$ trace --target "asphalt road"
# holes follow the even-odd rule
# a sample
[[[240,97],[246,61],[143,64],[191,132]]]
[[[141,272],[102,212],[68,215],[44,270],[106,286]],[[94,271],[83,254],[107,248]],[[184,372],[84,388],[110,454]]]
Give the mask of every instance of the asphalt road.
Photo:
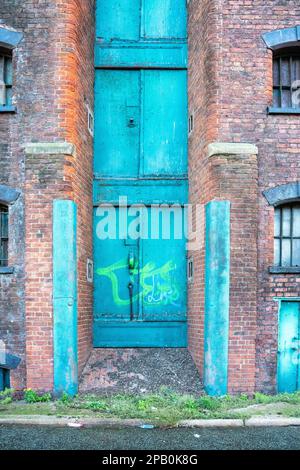
[[[226,429],[190,429],[146,430],[137,428],[125,429],[82,428],[78,429],[70,428],[56,428],[29,426],[11,426],[1,425],[0,430],[0,450],[7,450],[252,450],[256,449],[267,450],[300,450],[300,428],[295,427],[281,428],[248,428]]]

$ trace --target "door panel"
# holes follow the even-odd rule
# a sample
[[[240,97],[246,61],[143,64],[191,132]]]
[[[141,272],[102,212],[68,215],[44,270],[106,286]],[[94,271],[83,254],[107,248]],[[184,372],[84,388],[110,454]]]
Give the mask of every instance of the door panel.
[[[145,39],[184,39],[187,35],[187,25],[186,0],[97,0],[97,10],[96,33],[97,37],[107,41],[117,40],[138,41],[140,38]]]
[[[142,139],[144,175],[183,175],[187,173],[187,97],[186,93],[187,85],[187,75],[185,71],[173,71],[154,70],[143,72],[143,137]]]
[[[186,258],[183,217],[183,210],[180,206],[173,209],[165,208],[149,211],[149,239],[143,240],[142,247],[142,262],[143,270],[140,275],[141,279],[140,281],[144,291],[142,302],[143,321],[186,321],[186,304],[187,300],[186,281]],[[152,227],[152,232],[150,238],[150,230]]]
[[[177,39],[186,37],[187,31],[186,0],[143,0],[143,36],[146,38],[151,38],[155,39],[160,38],[175,38]]]
[[[181,176],[187,174],[187,99],[185,91],[187,86],[187,76],[185,71],[100,71],[96,71],[96,103],[97,113],[95,119],[95,173],[104,176],[138,176],[140,169],[140,144],[142,153],[141,158],[143,162],[142,176]],[[140,130],[140,123],[141,118],[144,123]]]
[[[95,266],[94,289],[94,347],[187,347],[186,300],[187,292],[185,238],[182,230],[175,231],[173,222],[178,216],[182,225],[183,206],[187,200],[187,58],[186,27],[187,23],[186,0],[96,0],[96,23],[97,34],[96,49],[94,173],[94,205],[104,202],[116,206],[120,196],[126,197],[127,204],[139,203],[138,209],[150,223],[145,236],[145,226],[140,226],[135,219],[133,208],[119,234],[119,216],[125,208],[96,208],[94,215],[94,262]],[[165,232],[168,228],[168,207],[164,207],[154,235],[148,233],[153,217],[149,206],[154,203],[180,203],[171,218],[171,233],[167,238]]]
[[[279,337],[278,360],[278,393],[286,392],[291,393],[300,389],[299,378],[299,343],[300,339],[299,334],[300,321],[299,308],[299,302],[290,302],[282,301],[279,316]]]
[[[138,41],[140,34],[140,0],[97,0],[96,27],[96,32],[97,38],[101,38],[107,41],[111,41],[112,39]]]
[[[122,71],[96,70],[95,98],[96,113],[95,118],[95,141],[94,170],[96,174],[103,176],[112,176],[116,177],[125,176],[137,176],[139,169],[140,99],[140,73],[136,71]]]
[[[111,208],[106,210],[102,209],[95,209],[94,216],[94,261],[95,271],[94,304],[95,320],[104,320],[119,319],[130,321],[131,309],[129,283],[133,284],[133,311],[134,319],[138,319],[139,307],[138,297],[139,275],[138,264],[139,240],[132,240],[120,239],[119,234],[119,208]],[[134,258],[135,265],[132,271],[129,270],[129,257]],[[103,231],[104,231],[115,239],[103,239]]]
[[[170,236],[167,209],[163,209],[160,218],[153,216],[149,209],[137,207],[128,211],[128,230],[120,230],[119,211],[124,209],[95,209],[94,220],[94,257],[95,263],[94,296],[94,347],[185,347],[187,340],[186,309],[187,294],[185,284],[186,261],[182,211],[184,210],[178,206],[170,216],[171,224]],[[105,234],[109,235],[112,239],[105,239]],[[175,231],[175,220],[179,223]],[[132,297],[129,289],[132,284]],[[158,227],[154,222],[159,219]],[[113,232],[116,225],[117,231]]]

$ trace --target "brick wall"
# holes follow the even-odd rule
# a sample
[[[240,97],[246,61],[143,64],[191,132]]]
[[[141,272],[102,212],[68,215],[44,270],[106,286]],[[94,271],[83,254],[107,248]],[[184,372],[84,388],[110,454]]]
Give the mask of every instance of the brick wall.
[[[16,246],[14,265],[16,269],[14,276],[1,276],[0,330],[11,351],[21,355],[23,360],[23,367],[15,374],[14,385],[20,387],[26,386],[41,389],[51,389],[53,377],[52,336],[52,200],[60,198],[72,198],[78,205],[78,223],[79,357],[81,370],[88,356],[91,344],[92,286],[87,283],[85,273],[86,259],[92,256],[92,139],[87,129],[87,105],[93,110],[93,55],[94,33],[94,1],[36,1],[2,0],[0,8],[0,17],[3,22],[23,33],[25,37],[14,53],[14,97],[18,112],[13,115],[0,115],[1,145],[0,149],[1,183],[19,187],[24,195],[14,208],[14,215],[11,219],[11,252]],[[25,155],[23,145],[31,142],[69,142],[76,146],[76,155]],[[27,382],[25,376],[25,323],[24,310],[26,315],[26,331],[27,349],[26,354]],[[26,292],[24,285],[24,253],[26,258]],[[24,246],[24,224],[27,240]],[[25,198],[25,220],[23,215]]]
[[[206,161],[207,156],[206,145],[212,141],[227,142],[245,142],[258,145],[258,168],[259,174],[257,195],[259,207],[257,212],[258,268],[256,276],[251,265],[252,278],[257,284],[256,389],[271,392],[275,392],[277,349],[277,304],[274,300],[274,296],[299,296],[299,277],[292,275],[270,275],[267,268],[273,264],[273,208],[269,207],[262,193],[266,189],[281,184],[300,180],[299,161],[299,116],[268,115],[266,109],[272,102],[272,53],[267,48],[262,38],[263,33],[277,29],[291,27],[300,24],[300,6],[298,1],[232,0],[217,0],[205,3],[193,0],[189,2],[190,14],[190,108],[195,111],[195,130],[190,142],[191,201],[207,200],[216,196],[211,192],[211,178]],[[231,345],[233,336],[241,327],[247,332],[247,312],[253,308],[243,272],[238,272],[233,264],[231,273],[235,287],[236,276],[241,280],[239,288],[230,294],[240,296],[240,324],[231,322]],[[203,289],[203,258],[198,254],[196,258],[196,282],[190,297],[191,323],[201,322],[203,311],[202,293]],[[245,357],[236,356],[230,360],[235,370],[230,373],[237,385],[246,381],[247,373],[241,373]],[[202,359],[196,351],[199,344],[202,351],[201,329],[193,328],[191,332],[191,347],[199,365]],[[240,234],[252,239],[255,233],[246,233],[251,227],[244,226]],[[222,191],[221,198],[235,199],[234,192]],[[238,237],[232,239],[232,250],[234,254],[240,241]],[[254,357],[252,346],[249,353],[251,357],[251,371]],[[195,301],[199,288],[201,293],[199,303]],[[250,216],[255,219],[253,211],[249,206]],[[254,205],[254,199],[247,202]],[[250,323],[254,319],[251,312]]]
[[[195,219],[196,213],[195,208],[198,204],[203,205],[210,200],[209,189],[207,185],[208,179],[208,171],[206,153],[208,143],[215,141],[216,137],[218,117],[217,96],[216,92],[217,82],[217,72],[216,63],[218,62],[217,31],[213,26],[218,22],[218,13],[215,1],[205,0],[201,2],[190,0],[189,5],[189,111],[194,117],[194,128],[189,140],[189,166],[190,204],[194,206],[193,217],[194,231],[196,227]],[[201,242],[201,248],[189,254],[194,257],[194,281],[189,288],[189,349],[200,371],[202,372],[203,360],[203,346],[204,296],[204,246]],[[204,221],[202,216],[202,229],[198,236],[200,240],[204,240]],[[204,214],[203,209],[200,213]]]

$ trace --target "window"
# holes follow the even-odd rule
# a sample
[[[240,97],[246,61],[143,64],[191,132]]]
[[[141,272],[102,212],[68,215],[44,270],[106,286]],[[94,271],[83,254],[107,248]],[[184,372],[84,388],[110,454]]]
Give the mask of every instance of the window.
[[[8,265],[8,208],[9,207],[0,205],[0,267],[7,267]]]
[[[282,49],[274,52],[273,67],[273,108],[290,109],[296,109],[300,111],[300,48],[296,47],[292,48]]]
[[[300,267],[300,202],[298,203],[288,204],[280,206],[275,209],[275,266],[280,267]]]
[[[0,49],[0,106],[7,106],[7,107],[12,105],[12,55]]]

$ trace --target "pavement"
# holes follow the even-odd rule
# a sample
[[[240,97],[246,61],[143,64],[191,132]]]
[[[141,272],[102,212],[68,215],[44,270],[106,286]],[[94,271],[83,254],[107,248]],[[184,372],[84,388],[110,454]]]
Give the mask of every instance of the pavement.
[[[122,394],[133,394],[137,395],[157,393],[164,387],[180,394],[188,394],[198,396],[203,392],[203,385],[200,378],[199,373],[188,350],[179,348],[142,348],[138,349],[94,349],[90,357],[81,377],[80,388],[80,394],[93,393],[104,396]]]
[[[122,429],[90,428],[51,427],[39,426],[0,425],[0,450],[141,450],[263,450],[300,450],[300,427],[267,427],[219,428],[205,428],[193,429],[189,428],[157,429],[126,428]]]

